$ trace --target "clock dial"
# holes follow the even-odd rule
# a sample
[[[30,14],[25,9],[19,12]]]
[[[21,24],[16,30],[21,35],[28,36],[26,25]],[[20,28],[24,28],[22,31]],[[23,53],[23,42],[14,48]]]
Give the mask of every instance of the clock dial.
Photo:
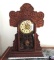
[[[33,26],[34,26],[32,22],[30,20],[26,20],[22,22],[21,21],[20,28],[21,32],[27,34],[32,32],[33,30]]]

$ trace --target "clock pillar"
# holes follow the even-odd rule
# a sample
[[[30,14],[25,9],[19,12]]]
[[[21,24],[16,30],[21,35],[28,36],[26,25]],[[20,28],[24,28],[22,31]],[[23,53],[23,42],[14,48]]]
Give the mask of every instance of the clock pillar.
[[[19,29],[17,29],[18,33],[17,31],[18,35],[18,43],[17,47],[18,45],[18,50],[20,50],[20,30],[19,23],[17,28]]]
[[[34,24],[34,45],[35,43],[34,48],[36,52],[36,24]]]

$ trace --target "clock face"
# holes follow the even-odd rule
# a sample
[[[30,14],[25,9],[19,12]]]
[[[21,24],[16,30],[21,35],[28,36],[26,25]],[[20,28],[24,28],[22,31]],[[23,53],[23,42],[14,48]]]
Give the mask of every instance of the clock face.
[[[25,34],[31,33],[33,30],[34,24],[29,20],[24,20],[26,21],[21,22],[20,27],[21,32]]]

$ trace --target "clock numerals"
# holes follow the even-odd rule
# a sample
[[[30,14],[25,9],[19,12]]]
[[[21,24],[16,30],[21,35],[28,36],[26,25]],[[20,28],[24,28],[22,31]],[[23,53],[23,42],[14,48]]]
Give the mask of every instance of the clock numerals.
[[[21,32],[25,33],[26,34],[30,33],[34,30],[30,28],[33,28],[32,24],[33,26],[33,24],[30,20],[26,20],[24,21],[20,24],[20,28]]]

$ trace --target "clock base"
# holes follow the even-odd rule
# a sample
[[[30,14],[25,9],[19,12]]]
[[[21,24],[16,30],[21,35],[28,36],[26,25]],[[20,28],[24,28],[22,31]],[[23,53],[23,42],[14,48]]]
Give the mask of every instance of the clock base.
[[[38,51],[34,52],[35,51],[29,52],[20,52],[14,51],[13,52],[12,47],[8,47],[7,49],[1,57],[1,60],[7,60],[9,56],[10,57],[43,57],[42,51]]]
[[[22,51],[24,52],[20,51],[13,51],[12,46],[9,54],[9,57],[43,57],[42,50],[32,51]]]
[[[9,57],[43,57],[42,51],[37,51],[35,52],[11,52],[11,54],[9,54]]]

